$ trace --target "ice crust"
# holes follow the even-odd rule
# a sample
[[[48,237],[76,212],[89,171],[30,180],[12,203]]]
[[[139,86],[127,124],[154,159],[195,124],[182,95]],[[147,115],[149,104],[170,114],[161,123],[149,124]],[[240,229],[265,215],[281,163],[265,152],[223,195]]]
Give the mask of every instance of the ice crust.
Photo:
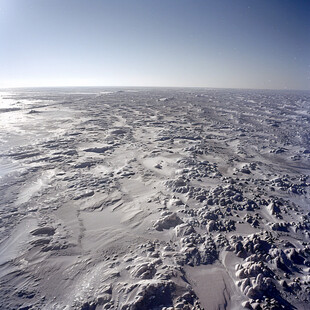
[[[310,247],[309,240],[310,218],[309,202],[310,134],[310,92],[237,90],[181,89],[101,89],[65,89],[17,90],[0,93],[0,133],[0,224],[0,309],[119,309],[124,310],[155,309],[307,309],[310,301]]]

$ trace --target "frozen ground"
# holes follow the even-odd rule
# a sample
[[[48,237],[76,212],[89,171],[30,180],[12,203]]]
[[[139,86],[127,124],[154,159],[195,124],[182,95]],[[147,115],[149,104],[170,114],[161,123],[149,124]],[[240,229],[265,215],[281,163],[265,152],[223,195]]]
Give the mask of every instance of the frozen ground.
[[[0,97],[0,309],[207,309],[309,309],[310,259],[309,231],[310,227],[309,193],[310,143],[310,93],[304,92],[185,89],[44,89],[1,91]]]

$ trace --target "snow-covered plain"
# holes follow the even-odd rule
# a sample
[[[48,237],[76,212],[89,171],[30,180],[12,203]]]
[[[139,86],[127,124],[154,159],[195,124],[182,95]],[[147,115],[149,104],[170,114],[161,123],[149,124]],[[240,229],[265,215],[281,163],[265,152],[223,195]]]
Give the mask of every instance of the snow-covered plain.
[[[207,309],[309,309],[310,257],[309,231],[310,227],[309,189],[310,147],[310,92],[195,89],[132,89],[75,88],[67,89],[6,90],[0,93],[0,309]]]

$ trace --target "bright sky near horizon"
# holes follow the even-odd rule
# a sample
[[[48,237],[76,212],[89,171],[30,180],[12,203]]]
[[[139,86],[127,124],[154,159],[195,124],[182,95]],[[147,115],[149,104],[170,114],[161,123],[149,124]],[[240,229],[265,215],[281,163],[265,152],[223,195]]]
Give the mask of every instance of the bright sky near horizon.
[[[41,86],[160,86],[240,88],[310,89],[310,0],[96,0],[0,0],[0,87]]]

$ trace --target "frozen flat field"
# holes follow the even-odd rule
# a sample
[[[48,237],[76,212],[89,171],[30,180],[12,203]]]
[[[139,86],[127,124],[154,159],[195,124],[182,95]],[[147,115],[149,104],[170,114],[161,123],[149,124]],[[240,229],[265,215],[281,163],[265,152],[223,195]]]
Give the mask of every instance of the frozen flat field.
[[[154,309],[309,309],[310,295],[310,203],[310,92],[195,89],[141,89],[66,88],[62,89],[46,89],[8,90],[0,92],[0,309],[120,309],[125,310]]]

